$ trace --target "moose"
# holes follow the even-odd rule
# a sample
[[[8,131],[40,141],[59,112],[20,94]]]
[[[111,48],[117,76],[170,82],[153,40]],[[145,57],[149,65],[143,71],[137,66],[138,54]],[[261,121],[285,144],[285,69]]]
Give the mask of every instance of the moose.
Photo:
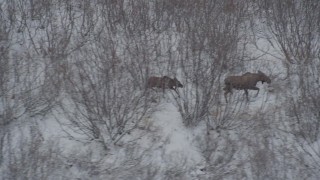
[[[224,80],[225,86],[223,89],[225,92],[224,94],[226,102],[228,102],[227,99],[227,94],[231,93],[232,95],[232,89],[240,90],[244,90],[247,100],[248,101],[249,101],[248,92],[248,90],[257,90],[257,92],[256,96],[257,96],[259,92],[259,88],[257,87],[256,86],[257,82],[261,81],[262,83],[266,82],[269,84],[271,83],[271,79],[261,71],[258,71],[258,73],[255,73],[247,72],[240,76],[229,76]]]
[[[147,88],[152,88],[156,87],[157,88],[161,88],[163,91],[164,93],[165,89],[171,89],[175,91],[179,97],[181,97],[180,96],[177,90],[178,87],[182,88],[183,86],[180,81],[176,78],[173,79],[167,76],[160,77],[152,76],[148,78],[147,84]]]

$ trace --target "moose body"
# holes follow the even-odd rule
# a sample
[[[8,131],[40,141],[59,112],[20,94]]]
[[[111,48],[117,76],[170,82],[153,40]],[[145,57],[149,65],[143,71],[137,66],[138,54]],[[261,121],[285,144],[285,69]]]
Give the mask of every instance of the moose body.
[[[147,82],[147,88],[154,88],[154,87],[163,89],[163,93],[165,89],[171,89],[175,91],[178,95],[179,96],[180,96],[177,90],[178,87],[182,88],[183,86],[180,81],[175,78],[173,79],[167,76],[159,77],[152,76],[151,78],[150,76]]]
[[[260,80],[262,83],[267,82],[268,84],[271,83],[271,79],[263,73],[260,71],[257,72],[259,73],[252,73],[248,72],[240,76],[228,76],[225,80],[225,85],[224,89],[225,93],[224,94],[226,102],[228,102],[227,99],[227,94],[230,93],[232,94],[232,89],[240,90],[244,90],[247,100],[249,100],[248,94],[248,90],[257,90],[257,94],[256,94],[257,96],[259,92],[259,88],[255,86]]]

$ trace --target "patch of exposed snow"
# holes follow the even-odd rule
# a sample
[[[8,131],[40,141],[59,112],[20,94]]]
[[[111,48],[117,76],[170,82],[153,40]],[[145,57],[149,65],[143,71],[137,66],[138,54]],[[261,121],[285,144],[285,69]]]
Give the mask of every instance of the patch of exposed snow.
[[[165,156],[169,156],[174,155],[183,158],[187,161],[187,164],[192,166],[203,162],[203,157],[199,151],[193,143],[193,137],[190,129],[188,129],[184,126],[182,121],[181,116],[176,107],[171,103],[164,103],[160,105],[160,110],[154,113],[153,117],[154,121],[154,126],[160,127],[160,131],[163,141],[166,140],[165,148]]]

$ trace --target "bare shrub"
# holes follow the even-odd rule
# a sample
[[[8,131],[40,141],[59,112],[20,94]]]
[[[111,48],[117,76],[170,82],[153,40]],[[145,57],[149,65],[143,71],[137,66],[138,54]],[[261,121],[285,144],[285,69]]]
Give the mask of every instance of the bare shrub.
[[[60,171],[65,169],[67,167],[62,167],[63,162],[61,158],[59,157],[60,151],[57,147],[57,143],[51,141],[45,142],[42,135],[39,131],[36,126],[32,126],[30,131],[13,132],[19,128],[12,128],[3,135],[4,140],[3,143],[4,147],[1,152],[5,157],[2,162],[0,166],[1,174],[1,178],[6,179],[22,179],[26,178],[39,179],[50,179],[56,176]],[[12,140],[18,138],[18,141],[14,142]]]
[[[121,66],[115,65],[112,56],[112,52],[106,53],[104,57],[98,56],[93,59],[85,55],[87,52],[84,48],[82,59],[85,58],[87,60],[77,62],[75,69],[76,69],[75,78],[69,81],[70,87],[67,92],[70,96],[70,102],[66,102],[65,111],[67,114],[74,130],[85,135],[90,139],[96,139],[100,142],[107,148],[111,144],[116,143],[124,136],[130,133],[133,129],[137,128],[138,123],[145,117],[149,108],[148,103],[144,96],[144,89],[133,89],[135,81],[130,75],[130,73]],[[68,110],[69,108],[73,109],[72,111]]]
[[[287,92],[286,103],[293,115],[295,121],[291,127],[284,126],[285,129],[296,136],[297,144],[308,154],[312,154],[311,161],[306,160],[308,156],[305,156],[305,163],[319,168],[318,160],[320,156],[319,148],[314,148],[319,146],[319,111],[320,105],[319,96],[320,98],[319,89],[320,85],[319,80],[320,73],[319,70],[320,66],[319,47],[320,35],[319,37],[320,18],[320,14],[317,10],[320,6],[319,1],[265,1],[259,1],[261,9],[266,20],[266,25],[274,41],[269,41],[271,45],[279,49],[282,57],[282,61],[286,69]]]
[[[317,45],[319,41],[318,31],[319,25],[319,12],[315,10],[319,8],[319,3],[315,1],[310,0],[305,2],[297,1],[271,1],[273,2],[261,0],[263,1],[259,1],[261,9],[267,22],[266,23],[268,28],[272,35],[273,39],[275,43],[269,42],[274,46],[280,49],[283,56],[284,57],[283,62],[288,70],[287,74],[291,68],[294,71],[292,64],[297,64],[301,65],[306,64],[312,64],[313,60],[318,56],[319,49]]]
[[[195,125],[204,119],[208,119],[210,107],[220,103],[221,79],[226,70],[231,71],[242,66],[242,56],[243,52],[240,47],[246,43],[240,41],[242,35],[239,28],[243,21],[240,17],[243,16],[243,12],[244,7],[237,3],[237,10],[231,13],[225,13],[223,10],[224,3],[212,1],[204,1],[198,2],[188,1],[182,6],[176,5],[170,8],[174,8],[174,13],[181,14],[180,21],[177,16],[174,20],[179,24],[179,32],[182,33],[182,37],[177,48],[177,56],[179,63],[181,76],[185,77],[184,83],[186,86],[183,90],[183,99],[177,99],[177,105],[182,115],[185,125],[190,126]]]
[[[16,61],[11,58],[10,54],[12,46],[12,41],[9,37],[14,33],[14,29],[10,24],[7,18],[10,18],[11,13],[14,13],[9,9],[4,9],[4,13],[0,15],[0,75],[0,128],[4,127],[3,128],[14,120],[20,117],[24,112],[21,104],[19,101],[21,91],[19,86],[20,82],[19,80],[22,74],[19,65]]]

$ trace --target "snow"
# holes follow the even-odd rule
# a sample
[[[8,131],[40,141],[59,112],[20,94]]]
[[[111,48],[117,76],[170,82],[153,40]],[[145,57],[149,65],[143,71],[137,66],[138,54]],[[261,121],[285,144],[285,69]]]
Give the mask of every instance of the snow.
[[[270,179],[275,178],[274,174],[278,175],[277,179],[316,179],[320,177],[318,170],[320,166],[320,140],[306,141],[301,137],[301,129],[292,131],[297,124],[294,117],[294,113],[289,108],[287,97],[295,97],[295,91],[286,89],[286,69],[281,58],[283,58],[275,40],[265,38],[271,38],[263,24],[257,23],[258,32],[265,34],[254,35],[254,43],[247,45],[246,53],[255,60],[246,62],[245,67],[234,72],[227,72],[221,76],[238,73],[263,71],[271,77],[272,81],[270,85],[258,83],[260,90],[259,94],[255,96],[256,91],[249,91],[249,103],[241,91],[234,91],[229,103],[225,103],[222,93],[217,93],[220,98],[220,102],[211,106],[209,120],[199,118],[199,122],[196,126],[187,127],[184,123],[176,103],[177,99],[181,101],[191,100],[197,95],[193,88],[193,80],[184,76],[183,69],[172,70],[171,64],[166,64],[168,59],[173,62],[177,58],[173,52],[177,52],[186,47],[180,44],[187,35],[170,31],[162,33],[145,32],[146,43],[137,37],[128,36],[125,32],[117,34],[114,38],[116,56],[122,61],[132,58],[151,58],[159,61],[150,60],[150,74],[175,76],[184,83],[184,88],[179,90],[182,95],[179,99],[173,91],[168,90],[163,94],[161,90],[154,91],[151,96],[156,96],[154,104],[150,105],[150,113],[139,122],[138,127],[129,132],[117,143],[109,142],[103,146],[100,139],[90,139],[86,136],[73,130],[68,118],[59,107],[51,109],[47,114],[31,116],[24,112],[23,104],[25,99],[15,101],[12,106],[16,106],[19,114],[23,114],[15,119],[7,126],[0,125],[0,154],[0,179],[17,178],[24,179],[32,175],[38,179],[187,179]],[[25,77],[33,80],[31,84],[40,84],[44,81],[43,76],[46,63],[41,61],[48,58],[34,51],[45,47],[50,42],[42,39],[46,32],[37,28],[37,21],[32,21],[29,28],[31,38],[22,33],[12,33],[12,44],[9,55],[12,64],[21,60],[24,67],[29,63],[36,63],[29,70],[32,77]],[[92,54],[98,47],[93,43],[83,48],[83,52],[71,54],[70,58],[87,60],[96,58]],[[62,93],[61,98],[63,103],[72,110],[72,103],[68,104],[68,95]],[[130,51],[132,47],[138,49],[136,57],[132,57],[125,51]],[[102,27],[103,21],[96,13],[98,32]],[[149,48],[154,39],[159,39],[158,43],[159,49]],[[4,112],[5,102],[0,95],[0,111]],[[21,85],[12,78],[13,88],[19,89]],[[71,43],[78,43],[76,37],[72,36]],[[91,71],[94,81],[99,77]],[[65,13],[62,7],[59,12],[61,16]],[[57,17],[57,29],[59,29],[59,17]],[[75,21],[76,28],[82,29],[77,26],[79,22]],[[294,82],[300,79],[291,77]],[[24,61],[32,56],[30,62]],[[0,113],[0,121],[4,117]],[[160,51],[155,54],[151,51]],[[220,126],[213,126],[209,129],[212,124]],[[220,84],[224,84],[222,78]],[[207,55],[202,56],[209,59]],[[13,95],[11,91],[7,94]],[[170,48],[170,53],[166,52]]]
[[[159,128],[162,139],[166,141],[165,148],[165,156],[177,156],[174,158],[180,158],[178,157],[186,158],[186,163],[191,166],[194,166],[201,163],[204,161],[199,149],[196,148],[194,140],[192,135],[192,131],[184,126],[182,122],[181,116],[176,107],[171,103],[164,103],[159,106],[160,110],[154,113],[153,117],[154,125]]]

